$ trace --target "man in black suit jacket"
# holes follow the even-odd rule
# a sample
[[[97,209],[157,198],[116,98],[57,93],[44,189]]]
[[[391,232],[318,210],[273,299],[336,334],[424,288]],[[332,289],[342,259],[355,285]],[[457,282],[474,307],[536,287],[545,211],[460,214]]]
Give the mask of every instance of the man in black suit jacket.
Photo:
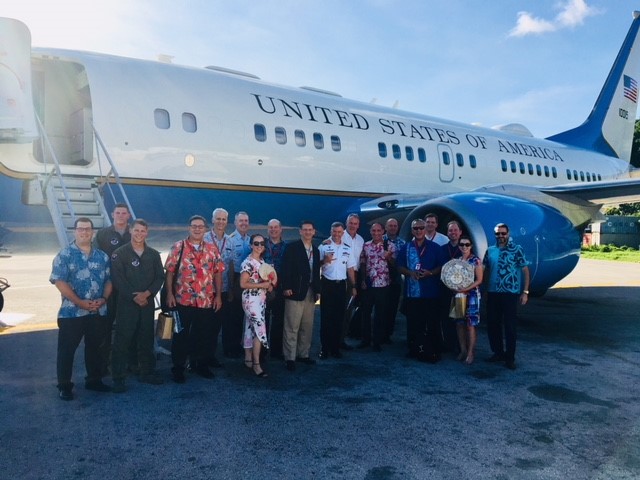
[[[294,371],[296,367],[295,361],[311,365],[316,362],[310,358],[310,349],[312,337],[315,304],[320,296],[320,262],[318,249],[313,245],[312,240],[315,235],[315,228],[312,222],[306,220],[301,223],[299,232],[301,239],[288,245],[283,258],[281,283],[285,304],[283,351],[288,371]]]

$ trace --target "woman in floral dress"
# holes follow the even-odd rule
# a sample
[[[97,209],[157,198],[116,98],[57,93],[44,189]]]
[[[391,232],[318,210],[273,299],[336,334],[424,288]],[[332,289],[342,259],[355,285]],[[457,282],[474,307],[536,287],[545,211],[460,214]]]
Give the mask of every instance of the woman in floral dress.
[[[268,348],[265,318],[266,299],[267,293],[273,290],[274,285],[272,280],[264,280],[260,278],[259,269],[262,264],[265,251],[265,238],[261,235],[255,234],[250,237],[251,254],[242,262],[240,274],[240,286],[243,290],[242,297],[242,304],[244,312],[244,329],[243,344],[245,355],[245,365],[253,369],[256,376],[263,377],[267,376],[266,372],[260,367],[260,353],[262,348]]]
[[[474,282],[466,288],[458,290],[455,292],[467,294],[465,318],[456,319],[456,328],[461,352],[458,359],[469,365],[473,363],[474,359],[474,353],[476,342],[476,328],[480,320],[480,294],[479,287],[482,283],[483,279],[483,273],[482,262],[477,256],[472,253],[472,242],[469,236],[461,234],[458,245],[462,254],[460,259],[467,262],[473,266],[474,270]]]

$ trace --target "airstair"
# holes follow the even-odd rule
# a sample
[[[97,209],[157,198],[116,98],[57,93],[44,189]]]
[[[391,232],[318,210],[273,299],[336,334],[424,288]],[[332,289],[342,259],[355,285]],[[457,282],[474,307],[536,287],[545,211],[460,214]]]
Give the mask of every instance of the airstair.
[[[45,172],[37,177],[30,187],[31,190],[39,190],[42,200],[48,207],[54,224],[58,240],[62,248],[67,245],[74,239],[74,225],[77,217],[86,217],[92,220],[95,230],[111,225],[110,215],[105,206],[104,198],[107,193],[113,204],[122,203],[127,205],[133,219],[136,218],[115,166],[93,124],[91,128],[96,147],[97,159],[100,170],[100,176],[69,175],[64,172],[65,167],[61,165],[40,120],[37,119],[40,135],[41,149],[43,153]],[[104,165],[106,172],[102,172]]]

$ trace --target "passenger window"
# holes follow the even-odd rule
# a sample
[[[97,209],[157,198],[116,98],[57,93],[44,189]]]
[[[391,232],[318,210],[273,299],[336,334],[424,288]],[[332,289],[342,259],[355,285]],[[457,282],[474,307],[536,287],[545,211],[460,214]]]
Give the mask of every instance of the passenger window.
[[[458,167],[460,167],[464,166],[464,158],[462,154],[458,153],[456,155],[456,160]],[[505,169],[504,171],[506,171]]]
[[[451,160],[448,152],[442,152],[442,156],[443,164],[448,166],[449,165],[451,164]]]
[[[580,179],[581,181],[585,181],[585,179],[584,172],[582,171],[580,171]]]
[[[191,113],[184,112],[182,115],[182,122],[183,130],[190,133],[195,133],[197,130],[197,124],[195,115]]]
[[[295,138],[295,142],[298,146],[302,147],[306,146],[306,137],[304,131],[300,130],[295,130],[294,134]]]
[[[501,160],[501,168],[503,172],[507,172],[507,164],[506,160],[502,159]]]
[[[332,150],[337,152],[341,150],[341,142],[339,137],[334,135],[332,136],[331,137],[331,142]]]
[[[392,151],[394,159],[400,159],[401,157],[401,150],[399,146],[400,145],[394,144],[392,146]]]
[[[573,179],[572,178],[572,174],[570,169],[567,169],[566,172],[568,181],[569,180]]]
[[[534,171],[533,170],[533,165],[530,163],[527,164],[528,168],[528,171],[529,175],[533,175]]]
[[[510,168],[512,173],[516,173],[517,169],[516,162],[512,160],[511,162],[510,160]]]
[[[156,127],[162,129],[170,129],[170,120],[169,111],[162,109],[154,109],[154,119]]]
[[[406,146],[405,149],[405,154],[408,161],[413,161],[414,159],[414,152],[412,147],[408,146]]]
[[[385,143],[383,142],[379,142],[378,145],[379,156],[383,158],[386,158],[387,156],[387,148]]]
[[[519,162],[519,169],[521,174],[525,174],[525,166],[523,162]]]
[[[275,130],[275,134],[276,142],[279,144],[283,145],[287,143],[287,141],[286,130],[282,127],[276,127]]]
[[[424,163],[427,161],[426,154],[425,150],[422,148],[418,148],[418,156],[419,162]]]
[[[324,142],[322,134],[317,132],[313,134],[314,144],[315,148],[318,149],[323,149],[324,147]]]
[[[552,170],[551,168],[553,178],[557,178],[557,171],[556,167],[552,167]]]
[[[545,165],[544,167],[544,171],[545,177],[549,177],[550,173],[549,171],[549,167]]]
[[[542,174],[542,170],[540,165],[538,163],[536,166],[536,172],[537,176],[541,176]]]
[[[477,161],[475,155],[470,155],[469,158],[469,163],[471,168],[476,168],[477,164]]]
[[[266,129],[264,125],[260,124],[254,124],[254,135],[257,141],[261,142],[265,142],[267,140]]]
[[[586,178],[589,183],[591,180],[591,174],[588,172],[586,172]]]
[[[577,181],[579,177],[578,178],[578,174],[576,170],[573,170],[573,179]]]

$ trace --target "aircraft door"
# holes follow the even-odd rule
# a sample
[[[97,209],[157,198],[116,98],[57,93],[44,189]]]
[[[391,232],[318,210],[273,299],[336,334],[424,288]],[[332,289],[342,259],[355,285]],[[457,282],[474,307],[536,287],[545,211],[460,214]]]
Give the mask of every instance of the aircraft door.
[[[453,154],[451,150],[447,145],[443,144],[439,144],[438,147],[439,173],[440,180],[447,183],[452,182],[454,178],[454,168]]]
[[[4,142],[24,143],[37,138],[38,134],[33,109],[31,77],[31,36],[27,26],[17,20],[2,18],[0,22],[0,45],[2,49],[0,65],[0,139]]]

